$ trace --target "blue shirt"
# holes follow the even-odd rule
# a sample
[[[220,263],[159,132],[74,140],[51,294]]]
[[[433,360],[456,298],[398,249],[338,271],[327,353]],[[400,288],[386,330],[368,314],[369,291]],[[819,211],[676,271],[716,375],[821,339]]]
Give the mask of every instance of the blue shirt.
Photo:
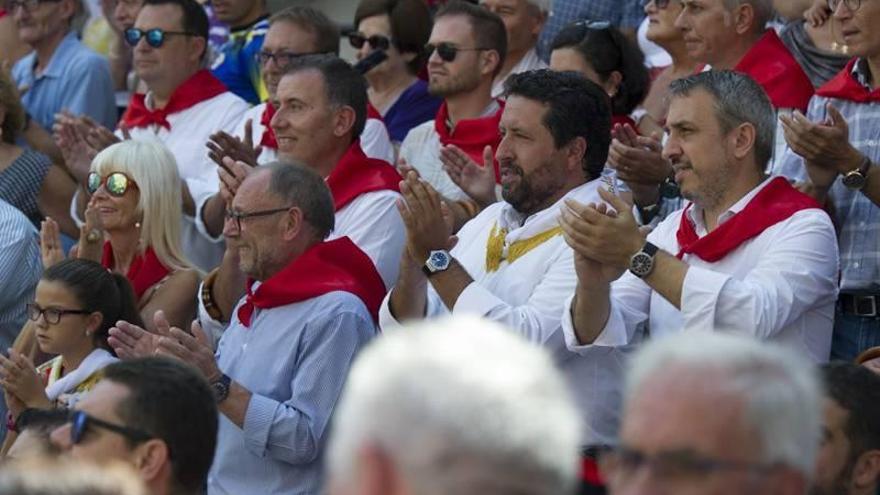
[[[330,418],[355,355],[375,334],[375,327],[368,311],[360,299],[350,293],[337,291],[296,303],[264,310],[255,309],[249,329],[238,320],[236,307],[232,321],[221,337],[216,353],[218,365],[221,370],[252,393],[242,429],[221,414],[216,455],[209,475],[208,495],[317,495],[323,492],[323,456]]]
[[[553,0],[550,14],[538,40],[538,52],[542,59],[549,60],[552,43],[556,35],[568,24],[581,20],[606,21],[619,28],[627,28],[636,29],[644,17],[643,0]]]
[[[391,140],[399,143],[403,141],[410,129],[426,121],[433,120],[443,100],[428,93],[428,83],[419,79],[403,92],[385,114],[383,118]]]
[[[257,58],[269,27],[268,20],[264,18],[249,26],[232,31],[227,42],[221,47],[220,52],[212,67],[212,73],[228,87],[235,94],[254,105],[261,103],[268,98],[268,92],[261,78],[259,62]]]
[[[82,44],[76,37],[75,33],[69,32],[56,49],[42,74],[38,76],[34,72],[36,61],[36,52],[31,52],[15,64],[12,71],[13,77],[22,95],[22,103],[34,121],[40,124],[46,131],[51,132],[55,114],[65,109],[76,115],[87,115],[105,127],[114,129],[118,118],[108,61]]]

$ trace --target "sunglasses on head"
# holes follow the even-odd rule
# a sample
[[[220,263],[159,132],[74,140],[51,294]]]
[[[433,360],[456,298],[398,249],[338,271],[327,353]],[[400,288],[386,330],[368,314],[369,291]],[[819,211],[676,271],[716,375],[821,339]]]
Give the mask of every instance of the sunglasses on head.
[[[144,442],[155,437],[148,433],[138,429],[114,424],[95,418],[82,411],[75,410],[71,410],[68,418],[71,425],[71,443],[75,445],[81,442],[83,437],[90,427],[97,427],[120,434],[129,439],[136,442]]]
[[[351,46],[356,49],[360,49],[368,42],[372,49],[377,50],[388,50],[391,44],[391,38],[381,35],[374,35],[367,37],[361,33],[357,32],[348,34],[348,38]]]
[[[454,44],[446,42],[440,42],[442,43],[434,44],[430,43],[426,44],[424,48],[426,56],[430,57],[434,53],[435,49],[440,59],[446,62],[453,62],[460,51],[479,51],[490,50],[487,48],[466,48],[456,47]]]
[[[119,197],[123,196],[130,187],[137,187],[136,183],[125,174],[121,172],[113,172],[102,178],[97,172],[92,172],[88,175],[87,188],[90,194],[93,194],[103,185],[108,193],[113,196]]]
[[[147,30],[143,30],[136,28],[128,28],[123,32],[126,43],[133,47],[137,45],[142,38],[146,38],[147,44],[154,48],[159,48],[164,44],[166,37],[170,35],[187,36],[198,36],[192,33],[185,32],[167,31],[157,28]]]

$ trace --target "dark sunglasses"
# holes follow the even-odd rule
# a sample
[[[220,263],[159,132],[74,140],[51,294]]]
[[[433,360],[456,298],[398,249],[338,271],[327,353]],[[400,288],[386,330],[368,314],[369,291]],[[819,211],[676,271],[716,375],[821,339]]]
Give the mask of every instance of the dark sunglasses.
[[[122,197],[130,187],[137,187],[136,183],[125,174],[121,172],[114,172],[102,178],[97,172],[92,172],[88,175],[87,188],[90,194],[93,194],[103,185],[108,193],[113,196],[118,197]]]
[[[431,43],[426,44],[424,48],[426,56],[429,57],[436,51],[441,60],[448,62],[453,62],[455,59],[458,52],[463,51],[480,51],[489,50],[489,48],[461,48],[446,42],[442,42],[435,45]]]
[[[71,443],[75,445],[81,442],[83,437],[90,427],[97,427],[120,434],[129,439],[136,442],[143,442],[154,438],[154,436],[142,430],[114,424],[93,417],[82,411],[71,410],[68,419],[71,424]]]
[[[349,42],[354,49],[361,49],[367,42],[375,50],[388,50],[391,44],[391,38],[381,35],[374,35],[367,37],[360,33],[356,32],[348,35]]]
[[[124,36],[126,43],[133,47],[137,45],[141,39],[145,37],[148,45],[154,48],[159,48],[164,44],[166,36],[172,35],[187,36],[199,36],[195,34],[186,32],[165,31],[157,28],[151,29],[145,31],[137,28],[129,28],[124,31]]]
[[[48,324],[58,324],[63,316],[68,314],[87,315],[92,311],[57,308],[42,308],[34,303],[28,303],[26,306],[26,310],[28,318],[33,321],[38,321],[41,316],[43,317]]]

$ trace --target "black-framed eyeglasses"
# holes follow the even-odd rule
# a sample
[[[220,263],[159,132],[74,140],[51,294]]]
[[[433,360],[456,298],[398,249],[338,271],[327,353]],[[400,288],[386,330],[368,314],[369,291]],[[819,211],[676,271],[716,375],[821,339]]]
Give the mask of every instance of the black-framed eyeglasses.
[[[600,459],[600,465],[603,473],[609,480],[619,475],[623,480],[629,478],[642,467],[649,467],[656,478],[672,481],[691,479],[719,471],[745,471],[762,474],[772,470],[775,466],[764,464],[722,460],[704,456],[687,450],[662,452],[655,454],[649,454],[624,446],[620,446],[602,455]]]
[[[356,49],[361,49],[367,42],[373,50],[388,50],[392,42],[392,38],[382,35],[376,34],[368,37],[359,32],[348,33],[349,44]]]
[[[235,222],[237,230],[241,231],[241,221],[244,219],[267,216],[290,210],[291,206],[286,207],[244,213],[231,210],[226,210],[225,217],[227,221],[231,220]]]
[[[482,51],[489,50],[489,48],[464,48],[458,47],[451,43],[445,42],[435,44],[427,43],[424,47],[425,55],[429,57],[436,51],[439,57],[446,62],[453,62],[460,51]]]
[[[842,3],[846,4],[847,9],[853,12],[857,11],[861,5],[861,0],[828,0],[827,4],[829,9],[833,12],[837,10],[838,6]]]
[[[164,44],[166,37],[171,35],[186,36],[200,36],[196,34],[187,32],[167,31],[157,28],[146,30],[131,27],[127,29],[123,32],[126,43],[133,47],[137,45],[142,38],[146,38],[147,44],[154,48],[159,48]]]
[[[667,8],[670,2],[670,0],[644,0],[642,5],[645,7],[651,3],[653,2],[656,8],[662,10]]]
[[[69,414],[68,419],[71,424],[71,443],[75,445],[81,442],[88,429],[93,426],[117,433],[135,442],[143,442],[154,438],[154,436],[142,430],[115,424],[95,418],[82,411],[75,410],[71,410]]]
[[[87,315],[93,313],[91,311],[80,309],[67,309],[54,307],[46,308],[42,308],[34,303],[28,303],[26,306],[26,310],[28,318],[33,321],[38,321],[41,316],[43,317],[48,324],[58,324],[63,316],[68,314]]]
[[[290,51],[277,51],[279,52],[260,51],[255,56],[258,63],[262,65],[266,64],[271,60],[279,67],[283,68],[291,65],[293,61],[300,57],[308,55],[317,54],[314,52],[298,53]]]
[[[129,188],[136,188],[137,184],[125,174],[121,172],[114,172],[102,177],[96,172],[90,172],[87,179],[87,189],[90,194],[93,194],[103,185],[109,194],[116,197],[122,197]]]
[[[7,0],[3,3],[3,7],[8,13],[13,14],[16,8],[20,6],[27,12],[30,12],[37,8],[41,3],[56,3],[62,0]]]

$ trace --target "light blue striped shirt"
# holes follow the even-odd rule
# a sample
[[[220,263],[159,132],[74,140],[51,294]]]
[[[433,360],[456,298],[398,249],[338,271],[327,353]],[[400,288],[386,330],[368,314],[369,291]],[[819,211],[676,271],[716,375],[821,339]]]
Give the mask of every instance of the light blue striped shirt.
[[[22,94],[22,103],[34,121],[51,133],[55,114],[65,109],[76,115],[88,115],[97,122],[110,129],[115,128],[117,120],[114,92],[108,61],[82,44],[76,37],[75,33],[69,32],[56,49],[42,74],[36,75],[34,71],[36,63],[36,52],[32,52],[21,59],[14,65],[12,73],[16,84]]]
[[[219,426],[217,450],[208,481],[208,495],[317,495],[323,491],[323,458],[330,418],[355,355],[376,334],[372,318],[361,300],[348,292],[332,292],[306,301],[264,310],[255,310],[250,327],[244,327],[237,319],[237,306],[232,321],[221,337],[216,354],[220,370],[252,393],[242,430],[221,414]]]

